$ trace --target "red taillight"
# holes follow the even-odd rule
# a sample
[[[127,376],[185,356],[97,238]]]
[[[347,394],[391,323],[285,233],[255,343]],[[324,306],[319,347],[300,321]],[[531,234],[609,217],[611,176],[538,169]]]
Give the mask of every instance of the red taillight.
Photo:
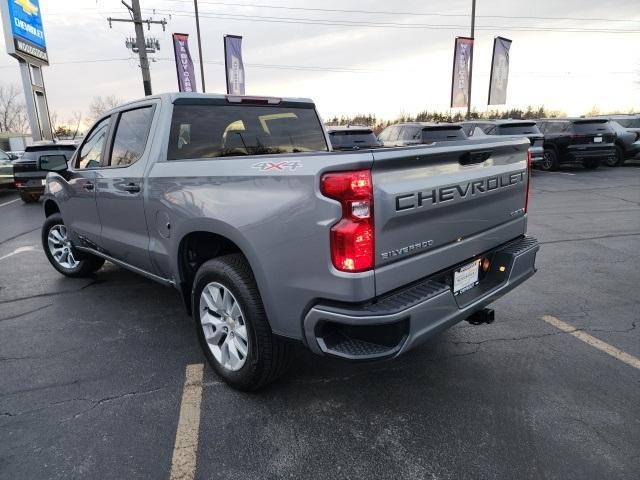
[[[342,219],[331,228],[331,255],[333,264],[337,270],[349,272],[360,272],[372,269],[374,265],[374,245],[373,190],[370,170],[335,172],[324,174],[321,180],[321,191],[325,196],[340,201],[342,208]]]
[[[525,208],[525,213],[529,212],[528,211],[528,207],[530,196],[531,173],[532,167],[532,154],[530,150],[528,150],[527,155],[527,185],[526,189]]]

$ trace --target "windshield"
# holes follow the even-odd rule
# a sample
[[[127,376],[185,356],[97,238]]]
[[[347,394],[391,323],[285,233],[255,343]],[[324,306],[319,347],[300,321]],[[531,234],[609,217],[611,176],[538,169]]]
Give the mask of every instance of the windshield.
[[[441,126],[427,127],[422,129],[422,143],[431,143],[441,141],[449,141],[466,139],[467,137],[461,127],[461,126],[456,125],[454,126]]]
[[[499,125],[500,135],[520,135],[539,134],[541,133],[535,123],[514,123],[512,124]]]
[[[68,159],[70,159],[76,149],[72,147],[71,148],[49,149],[50,150],[41,149],[29,150],[25,151],[20,160],[32,161],[36,161],[40,156],[47,155],[64,155]]]
[[[331,142],[334,149],[351,149],[355,147],[364,148],[372,146],[378,146],[378,141],[372,130],[368,129],[362,129],[358,130],[347,130],[333,131],[329,133]]]
[[[168,153],[168,160],[195,158],[206,158],[251,155],[324,151],[328,151],[322,127],[313,107],[302,104],[294,107],[241,105],[175,105],[172,119]]]

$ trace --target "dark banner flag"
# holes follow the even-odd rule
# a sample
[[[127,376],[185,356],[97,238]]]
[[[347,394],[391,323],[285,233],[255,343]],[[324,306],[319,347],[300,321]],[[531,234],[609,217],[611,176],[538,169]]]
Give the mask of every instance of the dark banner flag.
[[[506,103],[509,68],[509,54],[512,41],[508,39],[500,37],[496,37],[494,41],[489,90],[488,105],[500,105]]]
[[[245,95],[245,75],[242,57],[242,37],[233,35],[224,35],[225,66],[227,85],[227,93],[233,95]]]
[[[178,80],[179,90],[181,92],[196,92],[196,85],[193,62],[188,47],[188,34],[174,33],[173,38],[174,50]]]
[[[474,39],[466,37],[456,37],[455,42],[453,70],[452,83],[451,108],[462,107],[467,107],[469,103],[469,76],[470,60]]]

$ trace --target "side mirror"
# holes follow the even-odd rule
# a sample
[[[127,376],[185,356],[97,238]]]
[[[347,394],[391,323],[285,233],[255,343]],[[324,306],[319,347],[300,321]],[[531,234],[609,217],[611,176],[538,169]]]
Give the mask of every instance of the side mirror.
[[[18,155],[11,153],[9,155],[8,153],[10,160],[13,160],[11,161],[16,160],[19,158]]]
[[[67,170],[68,164],[66,157],[63,155],[44,155],[40,156],[37,162],[37,166],[39,170],[55,172],[59,172]]]

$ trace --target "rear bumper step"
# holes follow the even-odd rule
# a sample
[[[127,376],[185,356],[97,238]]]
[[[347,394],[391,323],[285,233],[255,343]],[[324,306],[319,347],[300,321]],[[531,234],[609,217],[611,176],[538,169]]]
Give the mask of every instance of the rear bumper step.
[[[312,307],[304,319],[304,331],[308,346],[314,353],[334,356],[352,360],[377,360],[397,356],[423,342],[437,333],[469,317],[517,286],[535,273],[535,259],[539,246],[536,238],[524,236],[486,253],[492,257],[491,268],[477,286],[455,297],[451,287],[442,281],[443,274],[438,274],[365,304],[351,305],[339,305],[321,302]]]

